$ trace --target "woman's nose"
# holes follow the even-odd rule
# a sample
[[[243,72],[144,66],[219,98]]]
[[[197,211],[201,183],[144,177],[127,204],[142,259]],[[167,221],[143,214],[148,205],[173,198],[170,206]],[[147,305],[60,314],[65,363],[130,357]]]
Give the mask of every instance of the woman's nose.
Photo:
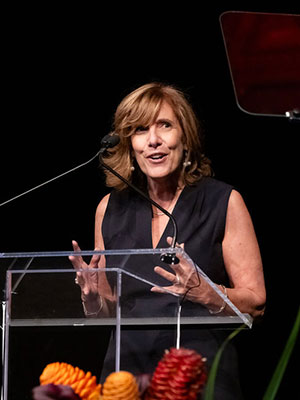
[[[148,145],[155,148],[162,144],[162,141],[157,129],[157,128],[155,125],[151,125],[153,126],[150,126],[148,134]]]

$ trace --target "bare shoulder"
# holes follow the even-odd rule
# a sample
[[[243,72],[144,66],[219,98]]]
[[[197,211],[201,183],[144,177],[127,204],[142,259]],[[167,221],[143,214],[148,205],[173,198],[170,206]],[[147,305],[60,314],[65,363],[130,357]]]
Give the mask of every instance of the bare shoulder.
[[[244,200],[242,196],[238,191],[233,189],[230,195],[229,202],[229,206],[236,207],[246,207],[245,204]]]
[[[256,241],[256,237],[253,224],[252,219],[242,196],[237,190],[233,190],[230,196],[228,205],[225,230],[224,244],[229,244],[234,241],[243,242],[246,244],[255,243]]]
[[[104,244],[102,234],[102,223],[107,206],[109,200],[110,194],[109,194],[102,198],[102,199],[98,205],[96,210],[95,219],[95,248],[102,249],[104,249]]]
[[[227,219],[230,219],[237,222],[242,218],[242,219],[251,220],[251,218],[246,205],[242,196],[238,191],[234,190],[232,190],[229,200],[228,204],[227,215]]]
[[[99,203],[96,210],[96,219],[101,218],[99,219],[103,219],[105,212],[109,201],[110,195],[109,193],[108,195],[104,196]]]

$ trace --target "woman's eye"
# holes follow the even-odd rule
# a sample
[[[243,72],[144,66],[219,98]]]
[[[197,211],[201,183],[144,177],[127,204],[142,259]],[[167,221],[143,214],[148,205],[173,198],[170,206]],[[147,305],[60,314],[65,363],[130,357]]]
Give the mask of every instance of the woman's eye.
[[[172,124],[168,121],[160,121],[158,125],[160,128],[168,129],[168,128],[172,127]]]
[[[148,127],[143,126],[139,126],[135,129],[135,133],[142,133],[147,131],[148,129]]]

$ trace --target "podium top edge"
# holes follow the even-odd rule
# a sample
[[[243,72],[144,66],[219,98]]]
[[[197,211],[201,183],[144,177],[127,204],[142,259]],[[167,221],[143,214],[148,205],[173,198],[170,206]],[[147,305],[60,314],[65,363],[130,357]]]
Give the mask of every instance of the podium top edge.
[[[107,255],[133,255],[162,254],[167,252],[173,254],[185,254],[184,250],[178,247],[174,248],[170,247],[169,248],[151,249],[152,248],[144,249],[125,249],[105,250],[97,251],[93,250],[77,251],[56,251],[34,252],[12,252],[10,253],[0,252],[0,259],[9,258],[29,258],[52,257],[77,256]]]

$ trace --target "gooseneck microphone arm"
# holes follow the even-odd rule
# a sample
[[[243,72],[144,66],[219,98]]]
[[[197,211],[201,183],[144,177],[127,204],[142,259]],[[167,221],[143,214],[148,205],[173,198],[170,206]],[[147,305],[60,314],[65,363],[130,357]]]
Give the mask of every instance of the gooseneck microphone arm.
[[[169,217],[172,222],[174,230],[174,234],[172,240],[171,247],[175,247],[177,238],[177,234],[178,230],[176,222],[173,216],[166,210],[148,196],[142,191],[115,171],[103,161],[102,157],[100,157],[100,162],[103,167],[108,170],[121,180],[130,187],[137,192],[144,198],[151,203],[161,211]]]
[[[141,196],[169,217],[173,225],[173,235],[171,244],[171,248],[175,248],[177,240],[178,230],[176,221],[172,214],[171,214],[137,187],[129,181],[122,176],[112,168],[104,162],[102,156],[106,151],[109,148],[116,146],[119,142],[119,136],[113,133],[105,136],[102,140],[101,143],[102,146],[100,152],[100,162],[102,166],[139,194]],[[174,264],[179,263],[175,253],[162,254],[161,259],[162,261],[169,264],[173,263]]]
[[[0,204],[0,208],[1,207],[13,201],[30,193],[54,181],[79,169],[84,166],[85,166],[90,163],[96,158],[98,157],[101,151],[100,149],[94,156],[87,161],[67,171],[36,186],[30,189],[7,200]]]
[[[9,203],[30,193],[36,190],[69,174],[89,164],[90,163],[110,147],[113,147],[118,144],[120,140],[118,135],[117,135],[112,132],[103,137],[101,141],[101,145],[100,149],[93,157],[86,161],[64,172],[59,175],[52,178],[32,188],[13,197],[1,203],[0,202],[0,207],[1,207]]]
[[[128,186],[141,195],[145,199],[169,217],[173,225],[173,235],[171,245],[172,248],[175,248],[177,239],[177,234],[178,230],[176,222],[173,216],[166,210],[148,196],[142,191],[134,185],[119,174],[103,161],[102,156],[108,148],[112,148],[118,144],[120,140],[119,136],[113,132],[112,132],[102,138],[101,143],[101,148],[92,158],[85,162],[57,176],[22,193],[1,203],[0,202],[0,207],[5,205],[36,190],[50,183],[75,171],[92,162],[95,158],[99,156],[100,162],[102,166],[116,176]],[[176,264],[178,261],[175,254],[167,253],[162,256],[162,260],[163,262]]]

